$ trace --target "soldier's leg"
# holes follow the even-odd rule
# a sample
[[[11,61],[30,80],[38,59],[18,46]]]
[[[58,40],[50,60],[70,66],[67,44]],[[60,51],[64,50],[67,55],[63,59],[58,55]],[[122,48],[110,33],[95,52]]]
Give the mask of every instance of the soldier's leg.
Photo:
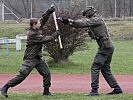
[[[116,80],[112,74],[111,70],[110,69],[110,65],[112,57],[112,55],[109,55],[109,56],[104,65],[102,68],[101,72],[107,82],[111,88],[113,88],[119,85],[117,83]]]
[[[97,53],[95,57],[94,61],[91,68],[91,77],[92,81],[91,86],[93,88],[99,88],[99,74],[104,63],[106,59],[106,56],[100,53]]]
[[[91,97],[92,96],[98,95],[99,81],[99,74],[103,65],[106,60],[107,56],[106,58],[106,55],[102,54],[103,53],[98,52],[95,57],[94,61],[91,68],[91,78],[92,82],[91,85],[92,89],[90,93]]]
[[[32,64],[28,61],[24,61],[19,72],[19,75],[18,75],[12,79],[7,82],[7,84],[6,84],[1,88],[1,92],[3,96],[8,97],[7,92],[10,87],[13,87],[22,82],[29,74],[33,68],[32,65],[34,64]],[[30,65],[31,65],[31,66],[30,67]]]
[[[111,88],[115,88],[113,89],[120,91],[118,92],[122,92],[122,91],[115,78],[112,73],[110,68],[110,64],[112,59],[112,55],[111,53],[108,57],[108,58],[105,63],[103,67],[102,68],[101,72],[107,82]]]
[[[43,94],[46,95],[51,95],[50,91],[49,93],[49,88],[51,85],[51,74],[48,66],[46,62],[42,60],[40,62],[36,67],[36,68],[40,74],[41,75],[43,76],[43,84],[44,90]]]
[[[30,73],[34,67],[35,65],[35,63],[31,61],[27,60],[25,60],[22,65],[21,67],[18,75],[12,79],[8,81],[8,84],[12,87],[16,86],[17,85],[23,81]]]

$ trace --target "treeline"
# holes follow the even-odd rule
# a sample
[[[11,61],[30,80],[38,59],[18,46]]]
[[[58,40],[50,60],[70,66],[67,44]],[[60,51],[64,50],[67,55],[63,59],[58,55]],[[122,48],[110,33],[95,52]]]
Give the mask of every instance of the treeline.
[[[95,7],[98,11],[99,15],[101,15],[106,18],[111,18],[116,17],[120,18],[127,17],[132,17],[133,15],[133,0],[4,0],[6,6],[10,8],[15,14],[21,18],[30,18],[32,12],[32,17],[39,17],[53,2],[56,4],[56,7],[58,10],[59,11],[69,10],[71,11],[73,7],[76,7],[76,10],[78,7],[79,14],[81,13],[82,9],[84,9],[86,6],[91,5]],[[13,16],[6,15],[6,18],[12,17],[13,19]],[[5,12],[9,12],[6,10],[5,8]],[[31,9],[32,7],[32,11]]]

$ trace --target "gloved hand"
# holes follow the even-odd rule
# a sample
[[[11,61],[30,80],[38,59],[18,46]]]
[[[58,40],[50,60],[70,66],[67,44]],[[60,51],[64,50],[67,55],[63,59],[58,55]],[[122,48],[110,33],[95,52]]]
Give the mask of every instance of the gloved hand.
[[[55,7],[53,6],[47,10],[47,12],[49,15],[53,13],[55,11]]]
[[[60,35],[61,35],[61,31],[60,30],[56,30],[53,34],[53,37],[56,38]]]
[[[69,20],[68,19],[59,17],[59,18],[56,19],[64,24],[69,24]]]

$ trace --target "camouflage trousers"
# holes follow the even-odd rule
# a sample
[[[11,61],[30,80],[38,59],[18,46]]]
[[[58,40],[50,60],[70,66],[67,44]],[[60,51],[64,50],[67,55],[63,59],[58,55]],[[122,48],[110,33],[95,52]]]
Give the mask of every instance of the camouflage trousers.
[[[48,66],[45,61],[41,60],[40,60],[34,59],[36,60],[24,60],[22,66],[21,67],[18,75],[12,79],[8,81],[8,84],[12,87],[16,86],[17,85],[23,81],[30,73],[33,69],[34,68],[36,68],[39,73],[43,78],[43,85],[45,88],[49,88],[51,84],[51,74],[49,69]]]
[[[112,61],[112,56],[114,51],[114,47],[110,48],[100,47],[98,50],[98,51],[94,59],[91,69],[91,82],[92,80],[91,87],[94,88],[99,88],[99,76],[100,72],[101,72],[103,76],[111,88],[119,87],[119,86],[115,78],[112,74],[110,67],[111,59]]]

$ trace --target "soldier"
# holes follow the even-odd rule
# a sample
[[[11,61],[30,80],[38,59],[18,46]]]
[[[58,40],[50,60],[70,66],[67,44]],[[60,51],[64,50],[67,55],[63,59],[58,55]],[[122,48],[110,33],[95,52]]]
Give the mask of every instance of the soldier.
[[[43,44],[47,43],[48,42],[52,41],[60,35],[59,31],[58,31],[54,33],[50,36],[43,36],[42,34],[42,30],[41,30],[49,18],[50,14],[51,14],[56,10],[54,9],[56,8],[52,7],[49,9],[43,14],[41,19],[34,18],[30,19],[30,27],[28,32],[27,43],[26,49],[25,52],[23,59],[23,62],[20,70],[18,75],[14,78],[8,81],[1,89],[1,94],[6,97],[8,97],[8,96],[7,92],[10,87],[13,87],[21,83],[30,73],[33,69],[34,68],[36,68],[39,73],[39,74],[43,76],[43,86],[44,88],[43,95],[51,95],[50,90],[49,92],[49,88],[51,85],[51,74],[49,69],[48,66],[45,61],[42,60],[42,50]]]
[[[102,18],[97,16],[96,13],[97,12],[94,8],[94,7],[91,6],[87,8],[82,12],[84,14],[82,15],[86,17],[87,18],[75,20],[62,18],[58,18],[58,21],[62,22],[62,23],[71,25],[72,27],[79,28],[83,28],[88,27],[88,31],[89,35],[92,39],[96,40],[96,41],[98,45],[99,46],[98,51],[94,59],[93,63],[91,67],[91,85],[92,89],[89,95],[94,96],[95,96],[99,95],[98,91],[99,85],[99,75],[100,71],[107,82],[111,88],[114,88],[114,90],[107,94],[117,94],[122,93],[122,90],[118,84],[116,80],[112,74],[111,72],[110,65],[112,58],[113,53],[114,51],[114,47],[112,43],[112,41],[108,32],[107,27],[105,23]]]

